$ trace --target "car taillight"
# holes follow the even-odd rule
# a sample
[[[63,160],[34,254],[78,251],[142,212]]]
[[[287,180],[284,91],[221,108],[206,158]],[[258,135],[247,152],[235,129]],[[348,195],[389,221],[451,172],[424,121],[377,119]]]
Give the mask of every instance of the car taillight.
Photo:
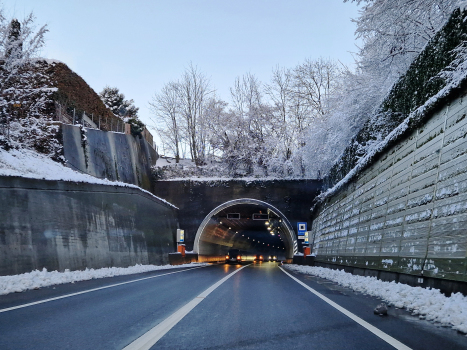
[[[241,260],[241,256],[239,254],[237,257],[237,260]]]
[[[228,261],[229,257],[228,254],[227,256],[226,254],[225,259],[227,259]]]
[[[263,260],[263,256],[259,256],[261,257],[258,259]]]

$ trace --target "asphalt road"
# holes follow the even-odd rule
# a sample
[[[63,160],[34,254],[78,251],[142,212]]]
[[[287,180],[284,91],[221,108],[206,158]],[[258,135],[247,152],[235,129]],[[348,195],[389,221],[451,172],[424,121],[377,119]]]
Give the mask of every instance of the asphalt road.
[[[123,349],[141,336],[145,337],[155,329],[166,328],[151,349],[394,349],[392,345],[324,301],[288,276],[274,263],[260,263],[244,267],[232,265],[217,265],[187,270],[169,270],[89,281],[0,296],[0,349]],[[373,309],[380,301],[374,298],[351,292],[325,280],[293,273],[299,280],[382,332],[413,349],[467,349],[467,337],[450,329],[440,327],[411,316],[403,310],[389,309],[389,316],[383,317],[373,315]],[[84,293],[43,303],[1,312],[8,308],[80,292]],[[218,287],[216,282],[236,271]],[[217,286],[207,295],[201,293],[213,285]],[[172,321],[177,313],[180,319],[178,323]],[[111,287],[113,284],[132,282]],[[101,287],[107,288],[86,292]]]

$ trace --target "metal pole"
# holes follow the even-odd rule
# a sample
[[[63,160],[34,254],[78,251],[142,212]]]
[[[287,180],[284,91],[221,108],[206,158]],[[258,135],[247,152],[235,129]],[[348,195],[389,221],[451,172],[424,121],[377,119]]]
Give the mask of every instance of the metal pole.
[[[75,107],[73,110],[73,125],[75,125]]]

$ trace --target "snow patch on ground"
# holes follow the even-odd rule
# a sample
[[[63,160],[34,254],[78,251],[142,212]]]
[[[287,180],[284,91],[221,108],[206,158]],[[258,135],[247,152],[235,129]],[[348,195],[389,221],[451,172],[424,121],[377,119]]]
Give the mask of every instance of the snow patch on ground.
[[[165,265],[161,266],[151,265],[136,265],[125,268],[117,267],[113,267],[97,269],[88,269],[75,271],[71,271],[67,269],[63,272],[53,271],[47,271],[47,269],[39,270],[35,270],[31,272],[17,275],[4,276],[0,276],[0,295],[3,295],[15,292],[21,292],[59,284],[72,283],[80,281],[126,275],[135,274],[159,270],[164,270],[178,268],[182,268],[198,266],[205,266],[209,264],[205,263],[190,263],[192,264],[174,265]]]
[[[434,322],[437,322],[444,326],[449,326],[460,332],[467,333],[467,297],[458,292],[447,297],[438,290],[429,288],[413,287],[404,284],[392,282],[386,282],[379,280],[375,277],[370,277],[358,276],[347,273],[342,270],[334,270],[320,267],[293,265],[284,265],[284,267],[292,271],[316,276],[336,282],[342,286],[364,294],[380,298],[389,304],[399,308],[404,308],[423,319]]]
[[[64,181],[81,182],[122,187],[136,188],[148,194],[171,207],[179,209],[170,203],[135,185],[116,181],[112,181],[105,179],[100,179],[87,174],[81,173],[52,160],[44,155],[38,153],[27,149],[15,150],[6,151],[0,148],[0,176],[16,176],[28,178],[40,179],[56,181]]]

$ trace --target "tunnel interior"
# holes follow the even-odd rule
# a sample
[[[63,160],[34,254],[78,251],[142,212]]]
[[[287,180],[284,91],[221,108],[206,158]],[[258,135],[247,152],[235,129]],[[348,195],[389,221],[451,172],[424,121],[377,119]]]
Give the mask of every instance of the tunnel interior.
[[[281,261],[292,257],[297,248],[295,234],[286,217],[277,209],[262,201],[249,199],[242,199],[227,202],[213,210],[204,220],[197,232],[194,249],[199,255],[210,256],[222,256],[234,249],[251,256],[258,254],[263,255],[266,260],[268,256],[275,256]]]

